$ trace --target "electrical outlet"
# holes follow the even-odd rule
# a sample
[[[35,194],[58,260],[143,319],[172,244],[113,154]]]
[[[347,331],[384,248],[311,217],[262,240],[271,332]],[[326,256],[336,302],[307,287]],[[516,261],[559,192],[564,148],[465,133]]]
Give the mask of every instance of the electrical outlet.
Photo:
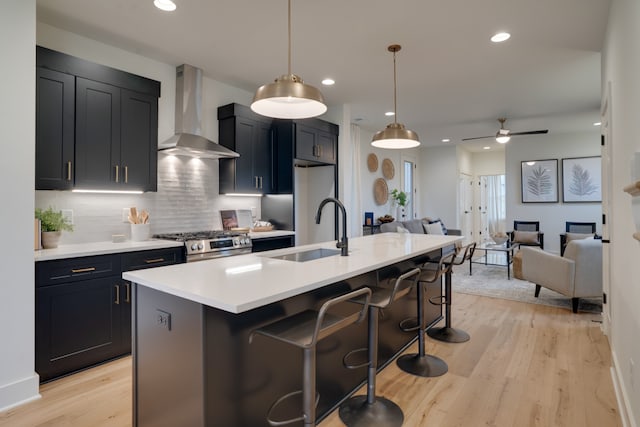
[[[158,309],[156,309],[156,324],[170,332],[171,329],[171,314],[162,310]]]
[[[65,222],[67,222],[72,225],[74,224],[74,220],[73,211],[72,209],[63,209],[61,210],[63,218],[67,221]]]
[[[121,221],[124,223],[129,223],[129,219],[128,219],[130,212],[130,208],[122,208],[122,216]]]
[[[257,210],[256,207],[251,207],[250,210],[251,210],[251,214],[253,218],[256,218],[257,214]]]

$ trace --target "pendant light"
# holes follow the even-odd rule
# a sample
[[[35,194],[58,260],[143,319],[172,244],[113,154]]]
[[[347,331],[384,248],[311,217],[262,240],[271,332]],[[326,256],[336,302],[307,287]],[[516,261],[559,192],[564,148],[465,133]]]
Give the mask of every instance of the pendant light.
[[[402,49],[400,45],[395,44],[388,47],[388,51],[393,52],[394,76],[394,123],[389,124],[385,129],[376,133],[372,139],[371,145],[375,147],[389,149],[401,149],[417,147],[421,144],[416,133],[408,129],[402,124],[397,122],[397,89],[396,66],[396,53]]]
[[[321,92],[316,88],[304,83],[302,79],[291,72],[291,0],[288,0],[288,74],[280,76],[274,82],[262,86],[257,90],[250,108],[258,114],[274,118],[295,119],[314,117],[325,113],[327,109]]]

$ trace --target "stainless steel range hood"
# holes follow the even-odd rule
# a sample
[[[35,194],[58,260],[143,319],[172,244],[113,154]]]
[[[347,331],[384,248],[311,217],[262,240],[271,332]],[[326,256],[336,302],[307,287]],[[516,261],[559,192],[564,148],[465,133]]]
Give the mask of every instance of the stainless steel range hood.
[[[202,106],[202,70],[185,64],[176,68],[176,96],[175,119],[175,135],[158,145],[158,150],[166,154],[204,158],[228,158],[239,157],[239,154],[202,136],[201,122]]]

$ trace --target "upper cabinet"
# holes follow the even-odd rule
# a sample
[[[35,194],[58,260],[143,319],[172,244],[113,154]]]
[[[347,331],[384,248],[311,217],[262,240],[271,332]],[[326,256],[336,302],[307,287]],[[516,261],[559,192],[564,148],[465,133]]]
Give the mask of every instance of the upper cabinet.
[[[224,146],[238,153],[240,157],[231,159],[222,157],[219,161],[219,172],[220,194],[231,193],[268,194],[272,192],[272,151],[273,141],[272,120],[254,113],[247,107],[233,103],[218,108],[219,131],[219,143]]]
[[[308,124],[299,121],[295,123],[295,155],[296,159],[305,160],[326,164],[336,164],[337,158],[337,128],[334,133],[330,123],[319,121],[314,121]]]
[[[157,191],[157,143],[159,82],[93,63],[37,46],[36,179],[36,189],[66,189],[127,190]]]

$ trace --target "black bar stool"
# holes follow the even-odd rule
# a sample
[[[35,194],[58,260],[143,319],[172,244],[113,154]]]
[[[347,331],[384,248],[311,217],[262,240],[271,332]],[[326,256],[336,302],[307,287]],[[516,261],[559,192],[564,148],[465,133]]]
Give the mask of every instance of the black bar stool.
[[[368,311],[368,348],[357,349],[350,352],[344,357],[346,367],[353,368],[368,366],[367,389],[367,395],[353,396],[341,405],[339,411],[339,417],[347,427],[401,427],[405,416],[400,407],[389,399],[375,395],[376,389],[376,376],[378,364],[378,329],[379,311],[388,307],[393,302],[409,293],[421,272],[419,268],[415,268],[397,277],[392,288],[375,286],[371,286],[372,293]],[[361,365],[348,365],[346,361],[350,355],[364,350],[368,350],[368,362]],[[357,302],[364,303],[364,299],[360,298]]]
[[[248,343],[252,343],[254,335],[262,335],[302,348],[304,353],[303,370],[303,389],[286,394],[275,401],[268,411],[267,420],[271,426],[280,426],[303,420],[304,426],[315,426],[316,420],[316,408],[319,398],[316,394],[316,346],[317,342],[352,324],[362,321],[366,315],[371,296],[371,291],[368,286],[328,300],[321,307],[319,311],[308,310],[272,323],[251,332]],[[276,406],[288,398],[302,393],[303,409],[303,415],[293,419],[278,421],[271,418],[272,413]],[[339,315],[327,312],[331,307],[355,299],[363,299],[362,307],[355,311]]]
[[[397,359],[397,364],[401,370],[411,374],[423,377],[434,377],[443,375],[448,371],[448,367],[445,361],[435,356],[431,355],[425,353],[425,325],[423,308],[424,300],[424,283],[433,283],[440,279],[443,274],[447,274],[452,267],[452,261],[456,254],[455,252],[448,255],[441,257],[437,264],[427,262],[420,267],[421,273],[417,282],[417,286],[418,296],[417,300],[418,322],[418,340],[419,342],[417,354],[407,354],[402,356]]]
[[[469,334],[462,330],[451,327],[451,314],[452,292],[452,268],[445,276],[445,295],[436,296],[429,299],[430,303],[436,305],[445,305],[445,327],[434,327],[427,330],[427,333],[430,337],[440,341],[452,343],[460,343],[468,341],[470,338]],[[474,242],[464,247],[464,253],[461,248],[452,261],[452,265],[461,265],[468,259],[470,263],[477,244]]]

